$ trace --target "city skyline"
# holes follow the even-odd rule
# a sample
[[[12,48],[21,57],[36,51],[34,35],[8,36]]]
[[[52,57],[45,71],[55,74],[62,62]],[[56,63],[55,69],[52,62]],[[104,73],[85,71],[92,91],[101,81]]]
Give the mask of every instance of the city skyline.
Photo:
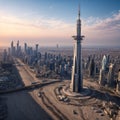
[[[113,1],[115,0],[102,0],[100,1],[96,0],[92,0],[91,2],[87,0],[75,0],[77,1],[72,0],[70,1],[66,0],[62,1],[48,0],[43,1],[41,0],[24,0],[18,1],[20,0],[0,0],[0,35],[0,47],[3,46],[9,46],[11,41],[15,41],[16,43],[18,39],[23,46],[24,41],[25,42],[29,42],[30,45],[35,45],[33,44],[37,43],[41,46],[56,46],[54,45],[58,44],[61,46],[72,46],[73,42],[71,36],[75,34],[76,32],[76,27],[75,25],[77,18],[78,5],[80,4],[81,13],[82,25],[82,34],[86,35],[85,36],[85,39],[83,43],[83,46],[120,46],[119,40],[120,38],[119,31],[120,33],[120,8],[119,6],[120,2],[119,0]]]
[[[0,119],[11,120],[78,120],[120,120],[120,47],[119,43],[120,21],[120,11],[118,6],[119,1],[114,4],[113,0],[97,2],[99,0],[93,0],[89,2],[90,0],[69,0],[63,0],[59,1],[55,0],[45,0],[44,2],[41,0],[0,0],[0,47],[0,71]]]

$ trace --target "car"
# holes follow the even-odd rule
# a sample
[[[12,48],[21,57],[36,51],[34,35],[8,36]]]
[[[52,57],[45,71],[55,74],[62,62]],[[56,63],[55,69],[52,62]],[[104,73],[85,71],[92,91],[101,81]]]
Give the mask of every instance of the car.
[[[38,96],[39,97],[41,97],[41,93],[39,91]]]
[[[36,82],[32,82],[31,84],[36,84]]]

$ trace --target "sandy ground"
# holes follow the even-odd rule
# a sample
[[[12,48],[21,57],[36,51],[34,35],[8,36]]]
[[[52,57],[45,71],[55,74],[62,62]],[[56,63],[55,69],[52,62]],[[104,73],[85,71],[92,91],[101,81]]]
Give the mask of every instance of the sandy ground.
[[[55,105],[57,108],[58,109],[62,112],[62,114],[66,116],[69,120],[109,120],[109,117],[105,115],[106,116],[101,116],[100,114],[95,112],[95,111],[90,108],[92,108],[92,104],[87,106],[86,104],[86,106],[82,105],[84,106],[79,106],[69,105],[60,101],[57,100],[55,95],[54,92],[54,88],[58,86],[58,84],[53,84],[55,85],[50,85],[43,88],[43,90],[42,90],[49,99],[53,105]],[[42,107],[44,105],[42,101],[40,100],[41,102]],[[73,114],[73,111],[76,111],[77,114]],[[51,112],[52,111],[48,110],[47,110],[49,114]],[[93,103],[94,103],[94,99],[90,102]],[[48,108],[44,108],[46,109]]]

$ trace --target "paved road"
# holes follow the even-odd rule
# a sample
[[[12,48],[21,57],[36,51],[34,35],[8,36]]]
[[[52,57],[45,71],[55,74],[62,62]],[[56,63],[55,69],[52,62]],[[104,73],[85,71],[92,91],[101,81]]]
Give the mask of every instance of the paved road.
[[[33,73],[32,74],[28,66],[20,61],[19,59],[15,59],[18,63],[16,66],[19,72],[19,73],[22,78],[23,83],[26,85],[31,85],[32,82],[39,82],[41,81],[37,79]]]
[[[34,94],[34,91],[26,92],[28,91],[23,91],[21,92],[14,93],[12,94],[4,95],[3,97],[7,98],[6,99],[7,104],[8,108],[8,116],[7,120],[51,120],[50,116],[44,111],[36,101],[34,97],[35,96],[31,96],[31,93]],[[24,84],[26,85],[30,85],[32,81],[33,82],[38,80],[36,78],[34,81],[34,76],[31,76],[31,75],[27,69],[29,69],[24,66],[23,64],[22,66],[19,60],[20,65],[17,66],[17,70],[18,69]]]

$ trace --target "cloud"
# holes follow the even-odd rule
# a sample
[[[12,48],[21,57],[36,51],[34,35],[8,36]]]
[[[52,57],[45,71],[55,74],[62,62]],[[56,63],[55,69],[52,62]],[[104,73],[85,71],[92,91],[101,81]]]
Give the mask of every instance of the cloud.
[[[101,22],[96,25],[96,30],[103,30],[103,29],[106,30],[114,30],[119,29],[120,30],[119,26],[120,24],[120,11],[118,14],[114,14],[111,18],[106,18],[106,19],[101,21]],[[98,28],[99,28],[100,29],[98,29]]]
[[[14,16],[0,13],[0,34],[0,41],[1,45],[6,44],[7,44],[8,46],[12,39],[13,40],[15,41],[19,39],[22,44],[26,41],[30,41],[28,42],[31,43],[35,44],[35,42],[36,42],[42,45],[46,45],[47,42],[49,44],[47,45],[57,44],[57,43],[65,45],[70,45],[72,44],[72,40],[71,36],[72,36],[74,32],[74,28],[75,28],[73,24],[64,22],[63,20],[59,20],[54,18],[46,18],[42,16],[43,17],[32,18],[34,19],[23,18],[25,19],[18,17]]]
[[[51,18],[47,18],[42,16],[29,19],[27,17],[23,18],[18,17],[10,15],[5,14],[0,12],[0,34],[1,32],[0,38],[5,39],[16,39],[18,38],[32,40],[36,39],[40,39],[45,40],[44,42],[50,41],[50,40],[54,43],[53,41],[65,43],[66,46],[67,45],[71,45],[73,44],[71,36],[75,34],[76,34],[76,23],[68,23],[61,19]],[[104,18],[101,18],[97,17],[97,18],[92,16],[86,19],[82,19],[82,34],[86,35],[85,36],[85,40],[83,42],[84,45],[105,45],[112,44],[120,45],[120,41],[119,43],[120,37],[120,10],[116,13],[112,13],[114,14],[110,17],[102,19]],[[26,16],[29,15],[28,16],[35,13],[30,13],[32,14],[25,14]]]
[[[34,19],[36,18],[30,19],[32,20],[28,19],[22,19],[14,16],[6,15],[0,13],[0,23],[9,24],[18,25],[32,27],[40,28],[45,29],[43,28],[48,29],[54,28],[52,29],[56,29],[60,28],[58,29],[64,28],[71,27],[71,24],[67,23],[66,24],[63,20],[59,20],[54,18],[47,18],[41,17]],[[30,15],[30,14],[31,13],[27,14]]]
[[[84,24],[85,26],[90,27],[96,30],[100,30],[99,31],[104,29],[105,30],[110,30],[108,29],[116,30],[116,26],[117,27],[120,29],[119,27],[120,23],[120,11],[119,9],[118,13],[114,13],[112,16],[107,18],[101,19],[97,17],[97,18],[91,16],[91,18],[90,16],[87,20],[83,20],[85,21]]]
[[[90,17],[86,20],[84,20],[83,25],[83,33],[85,34],[86,38],[85,44],[89,43],[95,45],[93,44],[104,45],[111,45],[109,44],[114,45],[112,44],[116,45],[120,45],[120,41],[118,44],[118,42],[120,39],[120,11],[116,12],[118,13],[115,13],[110,17],[102,19],[104,18],[98,18]]]

